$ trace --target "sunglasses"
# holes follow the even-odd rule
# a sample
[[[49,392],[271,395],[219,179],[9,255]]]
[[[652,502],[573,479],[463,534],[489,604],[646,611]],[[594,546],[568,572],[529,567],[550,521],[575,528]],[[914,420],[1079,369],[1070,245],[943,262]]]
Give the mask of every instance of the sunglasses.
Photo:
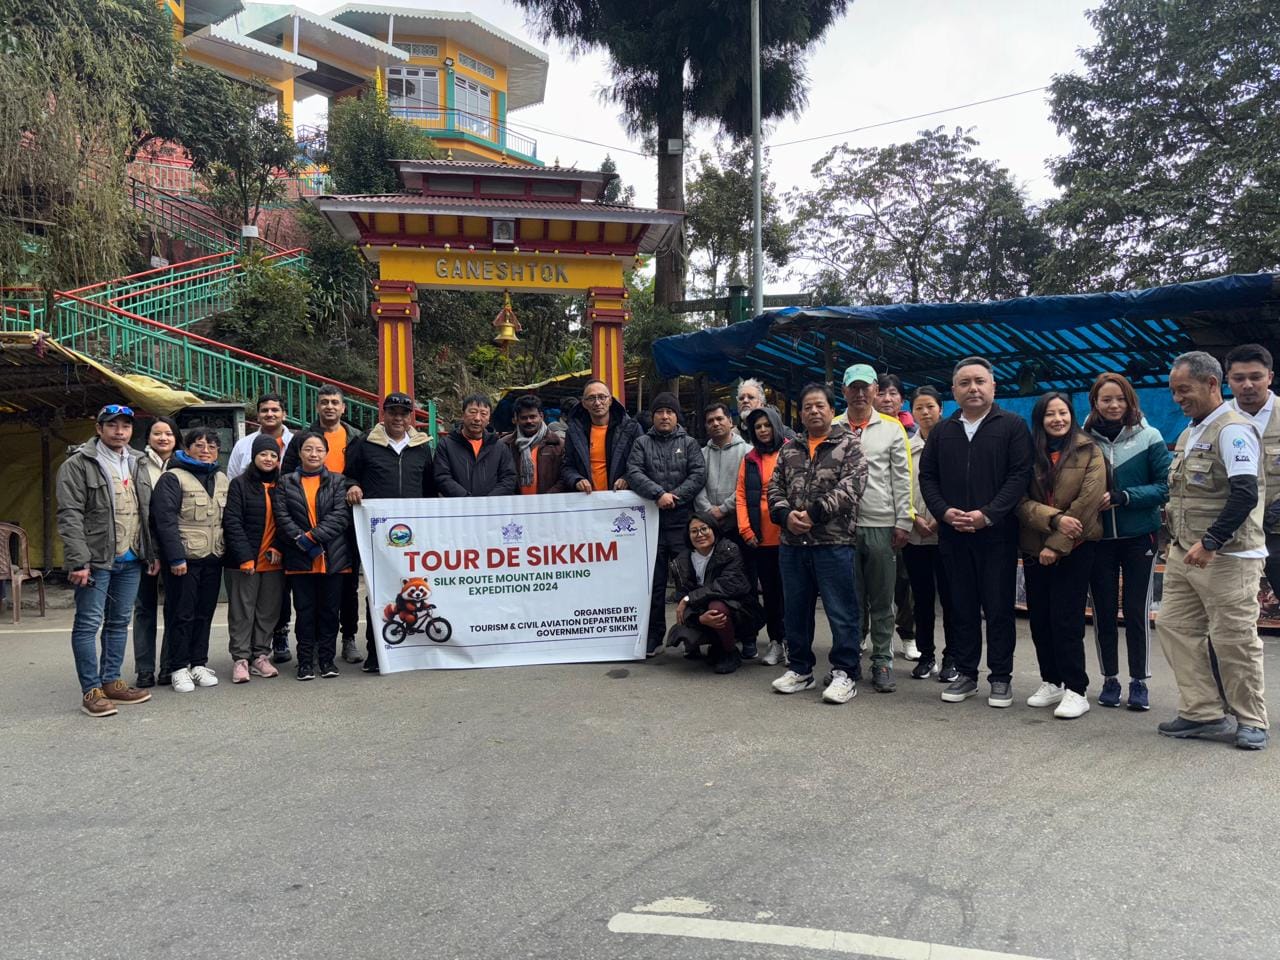
[[[99,412],[98,419],[111,418],[118,416],[126,416],[132,418],[135,416],[133,409],[127,405],[115,404],[107,404]]]

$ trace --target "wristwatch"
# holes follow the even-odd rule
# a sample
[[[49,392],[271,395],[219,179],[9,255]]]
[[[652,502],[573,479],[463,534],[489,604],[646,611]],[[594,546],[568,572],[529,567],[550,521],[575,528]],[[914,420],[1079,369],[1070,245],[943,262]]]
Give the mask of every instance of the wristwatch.
[[[1213,552],[1219,551],[1224,544],[1206,533],[1201,540],[1201,545],[1206,551]]]

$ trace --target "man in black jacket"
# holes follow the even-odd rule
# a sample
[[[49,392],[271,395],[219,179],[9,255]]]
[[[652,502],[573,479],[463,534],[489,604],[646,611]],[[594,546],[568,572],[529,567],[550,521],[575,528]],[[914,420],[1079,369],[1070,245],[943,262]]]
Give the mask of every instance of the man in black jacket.
[[[654,426],[633,444],[628,460],[627,481],[629,487],[642,497],[655,502],[659,510],[659,531],[648,630],[648,656],[656,656],[666,631],[665,610],[669,563],[685,549],[686,530],[696,497],[705,485],[706,469],[701,447],[678,423],[678,403],[672,393],[658,393],[651,403]]]
[[[440,497],[480,497],[510,495],[517,493],[516,473],[510,446],[502,443],[497,433],[489,429],[491,406],[489,398],[478,393],[464,398],[462,424],[442,440],[434,462],[435,485]]]
[[[308,426],[309,431],[323,434],[329,447],[324,466],[332,473],[344,475],[347,450],[363,434],[343,419],[346,409],[343,393],[336,385],[326,383],[319,387],[317,399],[317,418]],[[341,657],[347,663],[358,663],[362,660],[357,651],[355,637],[358,621],[358,598],[359,568],[353,533],[349,533],[352,570],[342,576],[342,594],[340,608]],[[280,471],[281,476],[293,473],[299,466],[298,450],[304,430],[293,435],[284,453]],[[286,593],[283,613],[287,626],[287,606],[289,601]]]
[[[955,667],[958,675],[940,696],[947,702],[961,702],[976,694],[982,643],[982,617],[987,623],[987,659],[991,688],[988,704],[994,707],[1012,706],[1011,679],[1016,626],[1014,613],[1018,538],[1018,524],[1014,511],[1029,485],[1033,463],[1032,437],[1024,420],[994,405],[995,382],[990,362],[980,356],[962,359],[953,370],[953,394],[961,409],[935,428],[924,449],[919,469],[919,487],[931,514],[939,520],[939,552],[950,576],[956,644]]]
[[[588,493],[599,490],[625,490],[628,486],[626,478],[627,463],[634,441],[644,433],[639,423],[628,415],[622,404],[613,397],[607,384],[597,379],[591,379],[584,387],[581,403],[574,407],[567,417],[566,448],[561,475],[567,490]]]
[[[429,436],[413,428],[413,402],[407,394],[391,393],[383,400],[383,421],[353,443],[346,456],[345,473],[348,483],[346,499],[351,506],[365,499],[404,499],[430,497],[434,494],[432,445]],[[378,673],[373,624],[374,620],[366,603],[366,655],[363,672]]]

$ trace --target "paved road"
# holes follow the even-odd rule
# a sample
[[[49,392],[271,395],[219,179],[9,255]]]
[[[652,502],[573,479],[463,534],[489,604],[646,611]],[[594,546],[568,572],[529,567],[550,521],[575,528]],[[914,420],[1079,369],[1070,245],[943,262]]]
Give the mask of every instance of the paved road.
[[[1150,715],[1101,710],[1067,723],[1021,705],[1036,683],[1030,642],[1020,639],[1014,709],[940,703],[937,682],[903,680],[894,696],[864,690],[846,707],[822,706],[815,693],[782,698],[767,690],[776,670],[750,665],[724,679],[670,654],[655,662],[367,676],[352,668],[334,681],[257,680],[232,687],[221,628],[213,636],[223,685],[182,697],[167,690],[111,719],[91,720],[80,713],[63,612],[0,630],[5,655],[0,720],[0,897],[5,905],[2,958],[386,958],[801,958],[844,955],[982,960],[922,944],[948,945],[1050,960],[1234,960],[1280,956],[1279,750],[1247,755],[1220,743],[1174,743],[1153,732],[1173,698],[1167,668],[1159,661]],[[1274,672],[1280,646],[1271,641],[1267,659]]]

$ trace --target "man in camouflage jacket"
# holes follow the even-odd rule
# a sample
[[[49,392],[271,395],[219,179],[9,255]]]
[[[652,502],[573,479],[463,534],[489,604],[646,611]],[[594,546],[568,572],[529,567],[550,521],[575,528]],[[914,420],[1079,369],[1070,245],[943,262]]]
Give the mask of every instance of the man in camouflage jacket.
[[[782,528],[779,558],[784,597],[786,634],[790,669],[772,684],[778,693],[795,693],[814,687],[813,622],[817,596],[821,595],[832,633],[831,676],[822,698],[831,703],[844,703],[856,696],[856,682],[860,674],[859,611],[854,572],[854,551],[858,506],[866,483],[867,466],[858,440],[846,425],[834,424],[834,397],[822,384],[808,384],[801,393],[801,417],[806,432],[783,446],[768,488],[769,515]]]

